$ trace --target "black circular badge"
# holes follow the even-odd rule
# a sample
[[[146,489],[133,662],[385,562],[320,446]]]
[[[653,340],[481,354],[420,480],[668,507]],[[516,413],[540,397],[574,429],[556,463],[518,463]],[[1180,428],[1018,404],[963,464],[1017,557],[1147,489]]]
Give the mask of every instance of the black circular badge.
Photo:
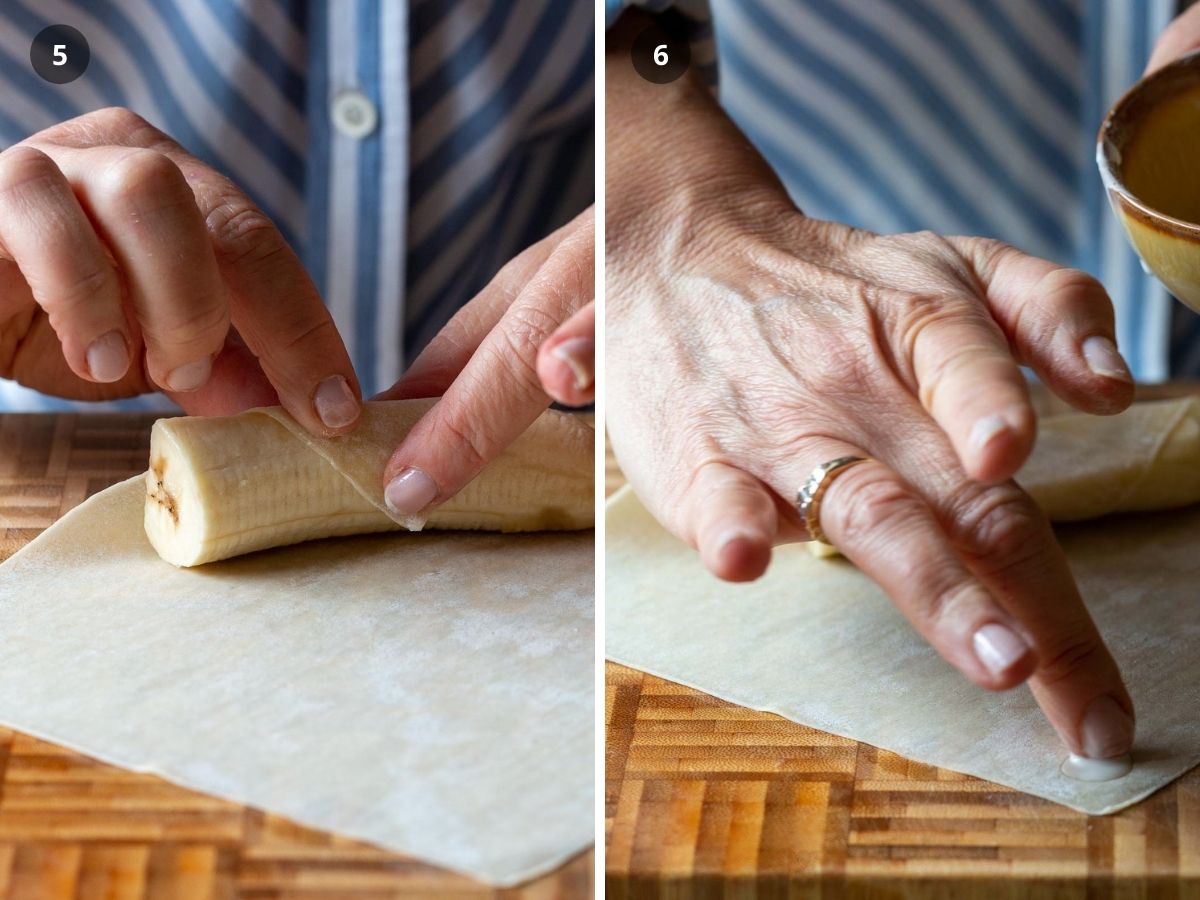
[[[652,25],[640,33],[634,41],[631,54],[634,68],[642,78],[656,84],[667,84],[681,77],[690,66],[690,46],[685,38],[671,34],[657,25]]]
[[[30,61],[37,74],[45,80],[57,84],[66,84],[80,77],[85,71],[90,61],[90,47],[83,34],[73,27],[59,24],[48,27],[37,34],[30,49]]]

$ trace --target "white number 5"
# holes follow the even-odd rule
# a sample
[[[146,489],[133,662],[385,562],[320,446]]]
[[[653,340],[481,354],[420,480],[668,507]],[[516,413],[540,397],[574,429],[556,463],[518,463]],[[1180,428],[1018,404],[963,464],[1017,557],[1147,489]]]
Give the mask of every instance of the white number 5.
[[[663,44],[655,47],[653,54],[653,60],[656,65],[660,66],[664,66],[669,62],[667,51],[669,45]]]
[[[53,45],[53,60],[52,64],[55,66],[60,66],[65,65],[68,61],[66,53],[67,45],[61,44]]]

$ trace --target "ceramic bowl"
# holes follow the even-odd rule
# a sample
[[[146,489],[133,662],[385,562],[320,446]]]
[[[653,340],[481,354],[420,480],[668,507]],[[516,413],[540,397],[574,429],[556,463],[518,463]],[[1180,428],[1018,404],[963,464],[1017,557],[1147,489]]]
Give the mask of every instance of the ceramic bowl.
[[[1112,209],[1125,228],[1145,267],[1160,279],[1173,294],[1194,310],[1200,311],[1200,50],[1177,60],[1135,84],[1111,109],[1100,128],[1096,157]]]

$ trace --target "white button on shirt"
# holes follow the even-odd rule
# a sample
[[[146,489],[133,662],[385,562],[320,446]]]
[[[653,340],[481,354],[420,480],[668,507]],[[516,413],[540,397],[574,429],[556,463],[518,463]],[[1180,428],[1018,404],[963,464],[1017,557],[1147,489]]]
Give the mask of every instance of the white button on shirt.
[[[331,106],[332,121],[339,132],[351,138],[360,139],[367,137],[374,131],[378,122],[378,114],[375,104],[364,94],[356,90],[346,90],[335,96]]]

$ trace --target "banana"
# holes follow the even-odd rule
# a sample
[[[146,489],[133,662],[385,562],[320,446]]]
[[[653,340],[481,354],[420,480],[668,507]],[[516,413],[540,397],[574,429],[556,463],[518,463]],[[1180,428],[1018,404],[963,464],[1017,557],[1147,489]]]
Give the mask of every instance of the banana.
[[[325,439],[308,434],[281,407],[257,409],[229,417],[182,417],[158,420],[152,428],[144,522],[148,538],[163,560],[185,568],[268,548],[328,537],[424,527],[505,531],[590,529],[594,523],[593,474],[595,430],[584,417],[549,410],[454,498],[434,509],[427,518],[394,518],[383,502],[383,471],[392,451],[435,400],[368,402],[353,434]]]

